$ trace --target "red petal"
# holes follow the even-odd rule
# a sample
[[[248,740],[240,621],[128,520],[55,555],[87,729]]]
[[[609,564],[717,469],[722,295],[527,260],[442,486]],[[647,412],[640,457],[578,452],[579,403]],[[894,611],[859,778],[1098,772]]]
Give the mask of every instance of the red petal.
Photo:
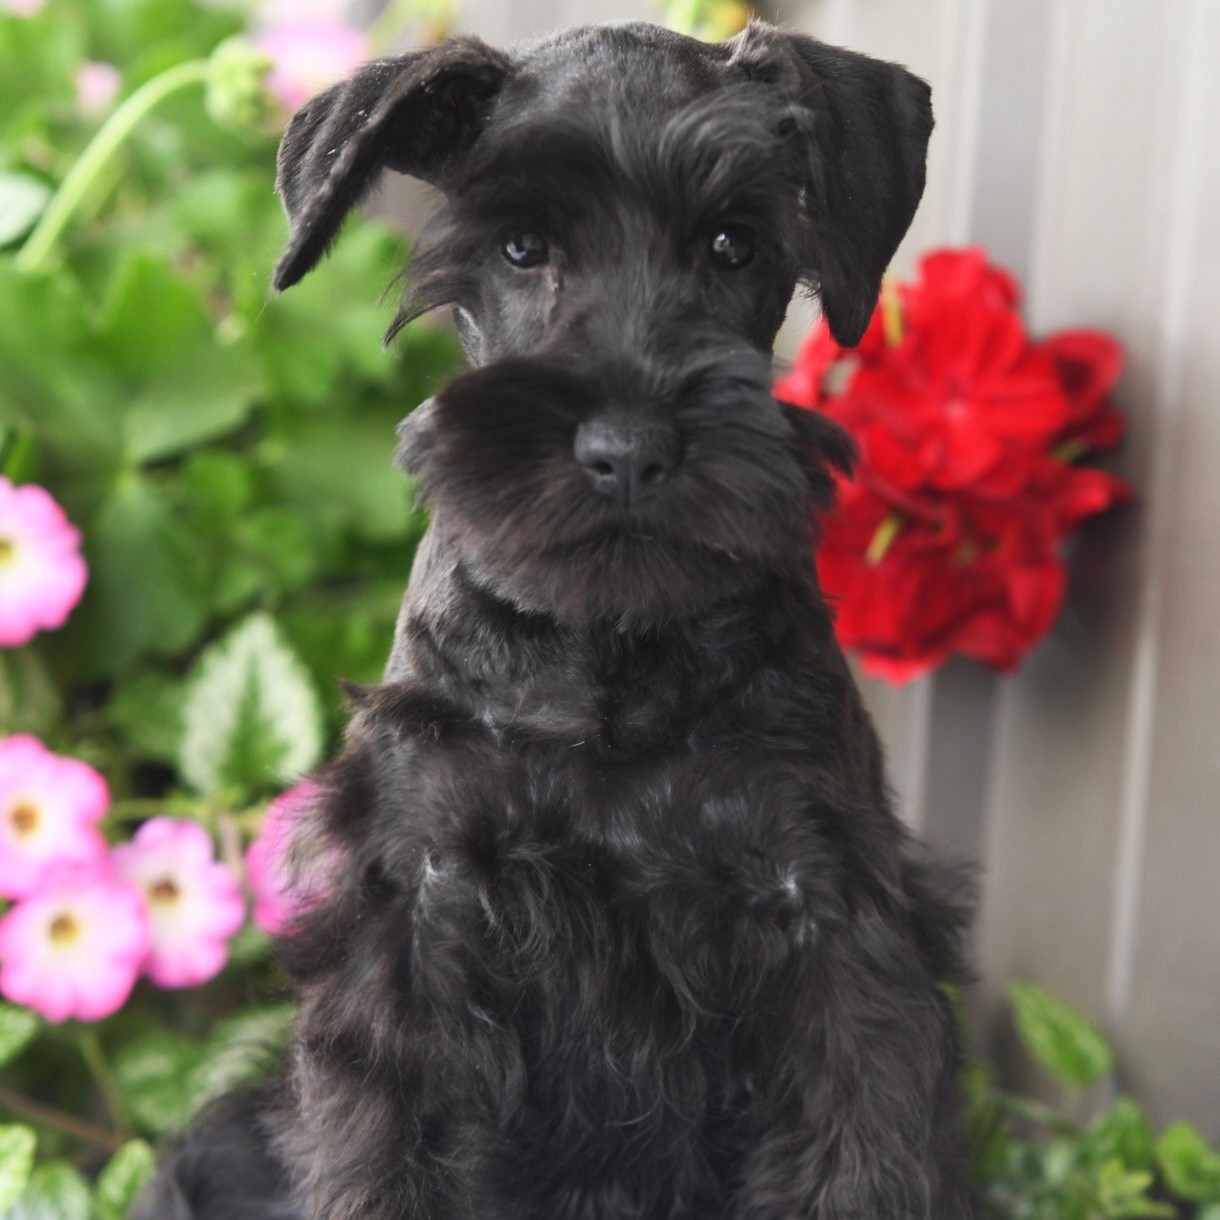
[[[1073,419],[1082,420],[1096,410],[1116,383],[1121,373],[1123,360],[1123,348],[1109,335],[1098,330],[1076,329],[1056,333],[1043,341],[1042,348],[1051,357],[1063,387],[1071,403]]]

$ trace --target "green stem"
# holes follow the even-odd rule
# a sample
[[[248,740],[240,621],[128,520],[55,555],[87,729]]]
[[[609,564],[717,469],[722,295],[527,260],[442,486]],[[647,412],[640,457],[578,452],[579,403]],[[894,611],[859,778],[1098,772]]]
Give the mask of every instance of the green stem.
[[[43,264],[94,181],[118,148],[144,117],[169,95],[189,86],[203,83],[207,78],[209,63],[203,59],[186,62],[164,71],[141,86],[120,105],[100,129],[67,174],[39,221],[15,259],[15,264],[22,272],[33,272]]]
[[[16,1117],[66,1134],[82,1142],[96,1145],[113,1154],[123,1142],[113,1133],[61,1110],[46,1105],[0,1086],[0,1108]]]
[[[178,798],[126,798],[112,802],[106,816],[108,821],[119,823],[142,820],[153,816],[173,814],[190,816],[198,818],[205,815],[207,808],[204,802]]]
[[[130,1127],[124,1102],[119,1087],[103,1051],[95,1029],[87,1026],[78,1034],[77,1043],[81,1055],[97,1085],[110,1118],[121,1139],[125,1140],[130,1135]]]
[[[1051,1107],[1033,1099],[1019,1097],[993,1090],[989,1097],[995,1105],[1007,1114],[1035,1126],[1050,1129],[1061,1135],[1069,1135],[1079,1132],[1077,1126]]]

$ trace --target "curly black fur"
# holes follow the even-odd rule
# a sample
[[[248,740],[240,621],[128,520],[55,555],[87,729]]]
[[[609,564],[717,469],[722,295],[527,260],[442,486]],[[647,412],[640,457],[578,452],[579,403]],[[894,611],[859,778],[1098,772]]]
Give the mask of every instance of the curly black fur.
[[[833,635],[811,563],[812,520],[851,455],[847,438],[819,417],[772,400],[769,346],[798,278],[817,284],[836,334],[858,339],[886,263],[918,202],[930,116],[926,88],[902,70],[759,25],[713,48],[638,24],[578,31],[507,56],[467,39],[373,67],[309,104],[284,139],[280,180],[295,230],[278,279],[289,284],[319,259],[344,213],[386,165],[438,182],[447,200],[417,247],[402,316],[451,303],[475,366],[407,419],[399,453],[432,510],[383,684],[355,692],[346,748],[319,776],[324,796],[310,828],[334,866],[328,898],[279,945],[303,1001],[287,1078],[278,1092],[209,1119],[168,1164],[137,1216],[220,1220],[942,1220],[966,1220],[955,1093],[956,1023],[940,982],[960,978],[961,906],[917,854],[890,808],[877,740]],[[679,459],[658,492],[626,506],[597,492],[572,450],[581,423],[610,416],[663,422]],[[726,219],[753,228],[755,261],[731,273],[710,265],[706,241]],[[498,245],[515,226],[545,233],[552,256],[530,272],[509,267]]]

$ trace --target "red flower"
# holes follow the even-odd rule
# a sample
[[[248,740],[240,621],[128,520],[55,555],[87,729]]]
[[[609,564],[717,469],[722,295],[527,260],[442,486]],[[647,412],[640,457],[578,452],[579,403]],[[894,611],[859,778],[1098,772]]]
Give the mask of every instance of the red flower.
[[[1007,489],[1014,479],[1005,461],[1039,449],[1064,426],[1068,416],[1068,403],[1051,358],[1031,343],[1012,304],[1007,281],[978,269],[974,252],[969,252],[958,269],[946,252],[923,261],[920,281],[905,296],[905,327],[902,340],[879,361],[861,365],[847,394],[902,447],[914,468],[908,478],[942,488],[962,488],[990,480]]]
[[[838,506],[823,524],[819,579],[836,610],[838,634],[844,647],[858,651],[867,671],[898,681],[926,671],[956,652],[1010,670],[1052,626],[1067,586],[1061,542],[1082,520],[1128,498],[1129,488],[1109,473],[1070,464],[1086,451],[1112,446],[1122,433],[1122,419],[1107,399],[1121,368],[1121,350],[1109,336],[1088,330],[1066,331],[1038,344],[1029,338],[1016,311],[1019,292],[1012,275],[989,264],[980,250],[941,250],[924,258],[916,283],[888,286],[858,349],[841,350],[821,323],[801,348],[793,372],[775,387],[778,397],[824,411],[854,434],[861,456],[854,478],[841,480]]]
[[[819,323],[810,332],[801,346],[792,370],[774,385],[774,395],[783,401],[817,409],[823,405],[823,377],[845,352],[833,338],[824,323]]]
[[[1068,400],[1068,414],[1065,427],[1056,440],[1059,446],[1071,444],[1083,450],[1109,450],[1119,443],[1125,430],[1125,419],[1110,403],[1108,396],[1119,377],[1122,365],[1122,349],[1112,338],[1101,332],[1083,329],[1060,332],[1045,340],[1043,347],[1051,358]]]

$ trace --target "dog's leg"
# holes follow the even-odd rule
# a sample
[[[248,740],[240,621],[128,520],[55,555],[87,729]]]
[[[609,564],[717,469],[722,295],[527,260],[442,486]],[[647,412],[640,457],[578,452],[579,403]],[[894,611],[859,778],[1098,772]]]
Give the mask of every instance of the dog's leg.
[[[273,1151],[271,1127],[276,1107],[271,1091],[262,1089],[228,1099],[200,1118],[165,1157],[156,1178],[142,1194],[131,1212],[130,1220],[304,1220],[304,1212],[292,1200],[286,1172]]]
[[[888,922],[861,916],[826,947],[820,963],[800,983],[789,1036],[779,1053],[773,1094],[760,1100],[758,1119],[763,1136],[747,1160],[735,1214],[744,1220],[967,1220],[971,1213],[956,1117],[957,1061],[955,1019],[950,1002],[929,977],[913,978],[911,947]]]

